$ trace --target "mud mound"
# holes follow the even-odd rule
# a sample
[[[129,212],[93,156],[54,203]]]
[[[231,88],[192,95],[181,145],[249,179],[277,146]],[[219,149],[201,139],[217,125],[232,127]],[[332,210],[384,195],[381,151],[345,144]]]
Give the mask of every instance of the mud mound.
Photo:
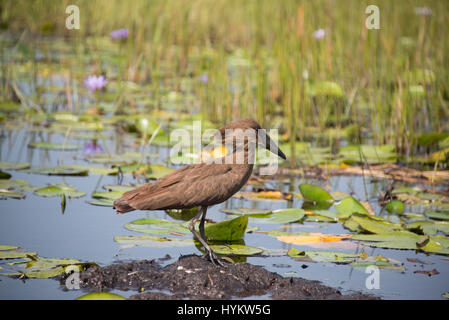
[[[265,296],[275,299],[375,299],[374,297],[361,294],[342,295],[339,291],[323,285],[316,281],[312,281],[299,278],[285,278],[276,273],[270,272],[259,266],[246,263],[227,264],[225,268],[218,267],[196,255],[184,256],[174,263],[163,268],[154,260],[135,261],[110,265],[102,268],[93,266],[80,274],[81,288],[95,290],[95,291],[112,289],[135,290],[142,293],[131,296],[130,299],[223,299]]]

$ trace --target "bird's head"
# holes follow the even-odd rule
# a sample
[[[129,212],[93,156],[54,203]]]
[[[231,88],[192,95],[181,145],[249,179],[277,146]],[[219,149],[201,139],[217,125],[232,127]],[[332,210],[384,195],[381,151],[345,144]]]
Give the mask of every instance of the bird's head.
[[[245,120],[241,120],[230,123],[223,127],[218,130],[221,135],[223,145],[239,145],[239,142],[241,145],[248,144],[246,143],[257,145],[270,151],[285,160],[286,158],[285,154],[280,150],[276,144],[270,137],[267,133],[266,130],[261,127],[258,122],[251,119],[247,119]]]

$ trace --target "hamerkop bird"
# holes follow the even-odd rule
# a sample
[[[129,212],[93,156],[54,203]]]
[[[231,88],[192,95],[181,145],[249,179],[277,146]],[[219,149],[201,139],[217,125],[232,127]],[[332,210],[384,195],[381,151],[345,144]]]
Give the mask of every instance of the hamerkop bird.
[[[114,202],[114,207],[118,213],[124,213],[135,210],[156,210],[200,208],[198,215],[192,219],[189,225],[189,229],[204,247],[211,261],[215,264],[214,260],[223,265],[208,245],[204,230],[204,225],[207,209],[210,206],[224,202],[242,188],[250,177],[253,169],[256,144],[265,148],[282,158],[287,159],[284,154],[271,139],[256,121],[250,120],[241,120],[229,124],[222,128],[218,132],[222,142],[230,152],[222,158],[211,161],[188,165],[172,172],[155,182],[146,184],[126,193]],[[195,221],[201,216],[199,227],[201,237],[194,228]]]

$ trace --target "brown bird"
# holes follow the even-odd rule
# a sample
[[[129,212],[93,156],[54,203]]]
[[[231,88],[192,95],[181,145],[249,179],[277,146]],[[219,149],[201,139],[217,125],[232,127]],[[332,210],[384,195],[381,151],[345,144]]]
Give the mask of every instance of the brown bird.
[[[198,215],[192,219],[189,225],[189,229],[205,248],[210,259],[215,265],[214,260],[221,264],[217,257],[213,252],[207,242],[204,231],[204,223],[208,207],[221,203],[227,200],[244,186],[251,175],[253,168],[256,144],[265,148],[282,158],[287,158],[255,120],[241,120],[229,124],[219,130],[224,145],[233,151],[222,158],[211,161],[188,165],[172,172],[157,181],[143,185],[131,191],[124,193],[122,197],[114,201],[114,207],[118,213],[124,213],[135,210],[150,210],[189,209],[195,207],[200,207]],[[195,221],[201,216],[199,228],[201,237],[194,228]]]

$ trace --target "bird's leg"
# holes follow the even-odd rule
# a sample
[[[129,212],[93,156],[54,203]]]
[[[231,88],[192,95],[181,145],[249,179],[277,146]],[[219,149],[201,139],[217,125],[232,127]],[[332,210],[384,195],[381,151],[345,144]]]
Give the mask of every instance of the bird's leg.
[[[207,207],[201,207],[199,214],[192,219],[189,225],[189,229],[193,234],[200,242],[203,246],[207,252],[204,256],[208,255],[212,263],[215,265],[215,262],[224,267],[224,265],[212,250],[208,244],[207,243],[205,235],[204,226],[205,218],[207,210]],[[199,227],[200,232],[201,236],[196,232],[195,228],[195,224],[196,220],[200,217],[201,214],[201,219]]]

